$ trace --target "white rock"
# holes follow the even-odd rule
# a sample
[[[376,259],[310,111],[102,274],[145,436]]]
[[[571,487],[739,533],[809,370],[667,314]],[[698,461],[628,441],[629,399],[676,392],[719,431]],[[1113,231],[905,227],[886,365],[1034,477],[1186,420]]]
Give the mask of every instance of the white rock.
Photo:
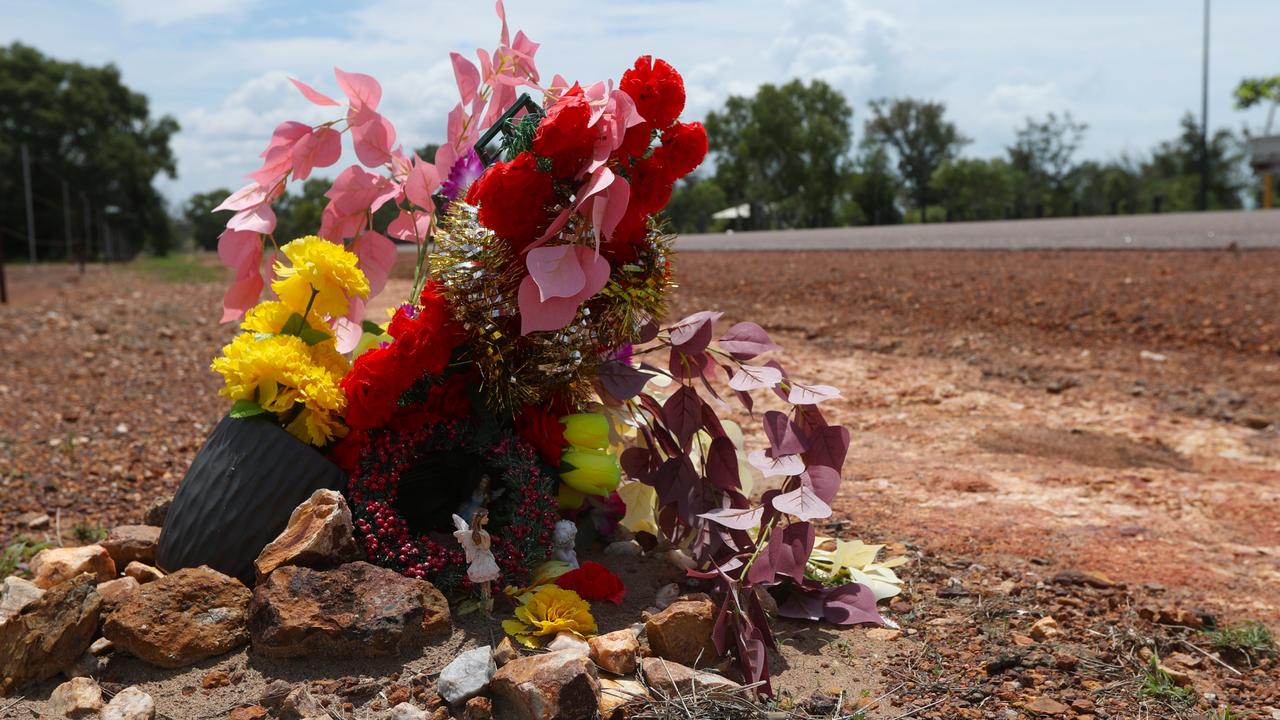
[[[673,603],[680,596],[681,592],[680,586],[674,583],[670,583],[660,588],[655,595],[654,605],[661,610],[665,609]]]
[[[407,702],[402,702],[392,707],[388,716],[390,720],[425,720],[429,717],[425,711]]]
[[[565,650],[584,655],[589,654],[589,644],[581,638],[571,633],[563,632],[557,634],[555,638],[546,646],[548,651],[552,652]]]
[[[642,549],[638,543],[633,540],[624,540],[611,543],[605,547],[604,552],[605,556],[624,557],[636,557],[641,554]]]
[[[53,718],[78,718],[88,716],[96,716],[103,706],[101,689],[95,681],[89,678],[77,677],[56,687],[50,696],[46,706],[46,715]]]
[[[462,653],[442,670],[438,682],[438,692],[449,704],[457,704],[477,695],[487,687],[497,670],[490,646],[484,646]]]
[[[45,591],[30,581],[14,576],[4,578],[2,594],[0,598],[0,624],[8,619],[21,613],[23,609],[41,598]]]
[[[153,720],[156,713],[154,701],[150,695],[135,687],[128,687],[116,695],[103,709],[101,715],[102,720]]]

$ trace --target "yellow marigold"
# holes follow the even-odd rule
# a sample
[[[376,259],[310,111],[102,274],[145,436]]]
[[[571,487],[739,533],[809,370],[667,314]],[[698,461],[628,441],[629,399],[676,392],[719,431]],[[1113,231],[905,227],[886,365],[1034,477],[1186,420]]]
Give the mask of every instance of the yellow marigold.
[[[539,647],[541,643],[539,638],[552,637],[562,632],[568,632],[583,638],[596,634],[597,626],[588,605],[576,592],[551,584],[542,586],[515,611],[515,618],[503,621],[503,629],[525,646],[533,648]]]
[[[348,313],[350,297],[368,298],[370,290],[367,278],[358,266],[358,257],[341,246],[315,236],[305,236],[285,245],[280,249],[290,262],[290,267],[278,262],[275,267],[276,278],[272,283],[272,288],[283,303],[295,312],[303,313],[311,299],[313,290],[317,293],[311,306],[313,312],[324,317],[339,317]]]
[[[280,332],[289,318],[295,311],[283,302],[277,301],[262,301],[249,310],[241,324],[242,330],[258,333],[274,334]]]

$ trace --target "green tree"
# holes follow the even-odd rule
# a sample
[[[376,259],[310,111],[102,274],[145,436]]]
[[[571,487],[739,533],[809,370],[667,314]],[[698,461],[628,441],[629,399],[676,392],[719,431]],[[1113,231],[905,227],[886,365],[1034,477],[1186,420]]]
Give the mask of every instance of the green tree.
[[[58,249],[64,234],[63,181],[67,186],[73,202],[73,232],[78,239],[83,233],[81,194],[91,203],[96,220],[100,209],[111,227],[112,236],[136,249],[140,244],[158,253],[166,253],[172,243],[172,230],[163,200],[152,184],[158,174],[176,177],[176,166],[169,142],[179,126],[171,116],[151,117],[147,98],[125,86],[115,65],[95,67],[53,59],[28,46],[16,43],[0,48],[0,168],[0,230],[8,256],[25,255],[26,217],[22,184],[20,149],[25,143],[30,154],[37,237]]]
[[[1203,154],[1200,125],[1191,114],[1187,112],[1181,120],[1181,132],[1177,138],[1159,144],[1142,169],[1144,191],[1148,198],[1159,198],[1162,211],[1192,211],[1198,209],[1197,197],[1200,183],[1201,158]],[[1209,164],[1208,196],[1210,209],[1237,209],[1242,207],[1242,195],[1248,186],[1249,180],[1244,165],[1244,152],[1240,141],[1229,129],[1216,130],[1210,137],[1207,148]]]
[[[311,178],[303,182],[300,188],[296,185],[290,186],[289,191],[278,200],[275,206],[277,225],[274,235],[278,243],[283,244],[299,237],[316,234],[319,230],[323,211],[329,200],[324,195],[332,184],[330,180],[319,178]]]
[[[223,231],[226,222],[233,213],[229,211],[220,211],[214,214],[213,209],[223,202],[232,192],[224,187],[207,192],[193,194],[182,206],[181,217],[196,246],[207,250],[216,250],[219,236]]]
[[[721,110],[710,113],[706,120],[710,151],[715,155],[716,168],[714,178],[730,205],[747,202],[760,210],[752,215],[752,224],[758,227],[824,227],[834,223],[836,202],[852,140],[851,120],[852,112],[843,95],[824,82],[794,80],[782,86],[762,85],[753,97],[730,96]]]
[[[838,219],[844,225],[872,225],[895,224],[902,222],[902,213],[898,206],[898,198],[901,192],[901,182],[892,168],[888,152],[884,145],[865,145],[862,152],[846,174],[847,195],[841,204]]]
[[[1045,208],[1053,215],[1069,214],[1074,198],[1071,183],[1074,166],[1073,158],[1083,139],[1088,125],[1074,122],[1070,113],[1059,116],[1050,112],[1042,122],[1027,117],[1025,126],[1017,131],[1015,143],[1007,148],[1009,163],[1016,174],[1015,211],[1019,216]]]
[[[870,105],[873,116],[866,124],[865,131],[867,141],[883,144],[893,149],[897,159],[898,170],[909,198],[920,211],[922,221],[927,215],[925,209],[936,197],[932,184],[933,175],[944,162],[955,157],[963,145],[970,141],[957,130],[954,124],[944,119],[945,105],[938,102],[902,98],[893,100],[883,99],[872,101]]]
[[[1264,102],[1270,102],[1266,124],[1263,131],[1263,135],[1270,135],[1276,109],[1280,105],[1280,74],[1273,77],[1244,78],[1234,91],[1234,95],[1237,109],[1247,109]]]
[[[723,189],[712,179],[691,175],[685,178],[677,185],[665,210],[672,230],[678,233],[703,233],[711,230],[712,222],[711,215],[725,208],[728,203]]]
[[[944,162],[934,174],[932,185],[939,192],[947,217],[956,220],[987,220],[1003,218],[1007,208],[1012,204],[1014,175],[1008,163],[999,157],[988,160],[969,158],[957,158]]]
[[[1106,162],[1088,161],[1082,162],[1074,169],[1072,183],[1082,215],[1121,214],[1130,214],[1147,211],[1149,204],[1144,206],[1142,171],[1139,163],[1127,156],[1120,159]]]

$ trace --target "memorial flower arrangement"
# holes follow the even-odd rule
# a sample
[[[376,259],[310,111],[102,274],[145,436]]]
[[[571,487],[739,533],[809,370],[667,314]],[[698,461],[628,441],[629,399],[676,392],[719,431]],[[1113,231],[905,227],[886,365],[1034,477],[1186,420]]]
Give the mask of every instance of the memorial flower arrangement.
[[[220,206],[235,211],[219,241],[219,254],[237,275],[224,300],[224,321],[244,317],[244,331],[215,362],[240,413],[271,412],[296,435],[326,451],[345,472],[357,533],[370,560],[491,604],[491,588],[510,588],[517,608],[503,627],[529,645],[565,630],[583,636],[596,632],[587,601],[620,602],[626,589],[606,566],[576,560],[574,530],[590,526],[593,537],[634,536],[712,585],[721,607],[713,636],[719,652],[734,655],[746,679],[768,694],[770,614],[841,623],[879,622],[873,590],[856,579],[888,568],[853,567],[844,546],[815,554],[815,522],[832,514],[850,434],[824,417],[820,404],[839,396],[835,388],[799,381],[766,354],[779,349],[760,326],[744,320],[717,332],[722,313],[701,311],[672,323],[664,320],[673,271],[673,242],[660,217],[676,182],[699,166],[708,149],[702,124],[680,120],[686,96],[680,74],[663,60],[643,55],[613,83],[543,79],[535,64],[538,45],[519,31],[512,38],[500,0],[501,40],[492,51],[450,55],[460,99],[447,116],[447,139],[431,159],[402,151],[393,124],[379,112],[383,88],[370,76],[334,70],[343,102],[295,79],[293,83],[310,103],[337,109],[336,118],[316,125],[287,121],[276,128],[249,183]],[[261,302],[263,251],[275,247],[273,205],[287,185],[341,160],[345,135],[357,161],[336,173],[317,234],[279,247],[288,262],[274,264],[273,299]],[[398,255],[393,239],[417,246],[412,292],[384,323],[365,315]],[[747,453],[741,428],[721,416],[735,402],[760,423],[768,446]],[[375,212],[389,204],[396,212],[387,227],[375,226]],[[771,395],[778,401],[756,415],[758,399]]]

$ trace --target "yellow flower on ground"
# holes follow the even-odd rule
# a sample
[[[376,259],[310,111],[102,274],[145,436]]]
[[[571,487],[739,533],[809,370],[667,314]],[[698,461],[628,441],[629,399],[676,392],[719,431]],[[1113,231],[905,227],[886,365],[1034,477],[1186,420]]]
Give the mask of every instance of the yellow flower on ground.
[[[573,446],[563,453],[560,476],[563,482],[574,490],[588,495],[608,496],[620,483],[621,471],[617,456],[606,450],[598,450]]]
[[[531,648],[540,647],[543,638],[552,638],[559,633],[566,632],[585,638],[597,634],[597,625],[590,612],[589,604],[574,591],[561,588],[555,585],[543,585],[532,596],[515,611],[515,618],[503,621],[503,629],[524,645]]]
[[[340,245],[315,236],[308,236],[291,241],[280,249],[292,265],[277,263],[275,267],[276,278],[271,286],[282,302],[294,312],[304,314],[309,302],[313,312],[323,317],[338,317],[348,314],[350,297],[368,298],[370,290],[367,278],[358,266],[359,258]],[[312,303],[313,289],[316,294]]]

